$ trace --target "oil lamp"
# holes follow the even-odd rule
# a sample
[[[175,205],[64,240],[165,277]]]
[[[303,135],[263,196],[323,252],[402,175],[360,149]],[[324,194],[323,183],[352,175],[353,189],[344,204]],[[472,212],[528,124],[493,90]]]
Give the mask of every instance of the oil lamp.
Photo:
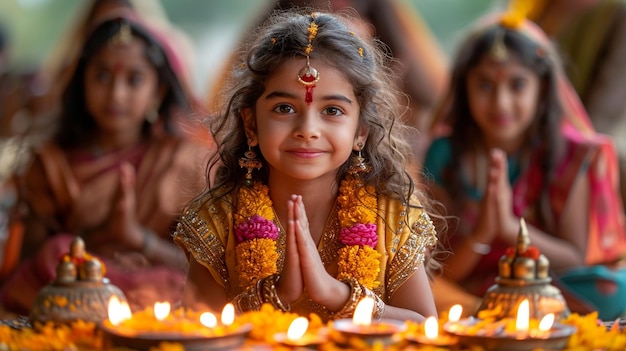
[[[169,302],[155,302],[153,309],[146,309],[134,314],[130,310],[125,302],[120,302],[117,298],[112,298],[109,303],[109,318],[99,325],[104,334],[107,348],[124,347],[139,349],[148,349],[155,346],[162,342],[170,342],[182,344],[186,350],[197,350],[235,348],[241,345],[252,328],[251,324],[239,325],[234,318],[234,308],[233,304],[227,304],[222,311],[221,322],[217,322],[216,316],[209,312],[201,312],[179,309],[172,311]]]
[[[501,319],[489,319],[483,320],[471,317],[457,322],[449,322],[444,325],[444,330],[453,335],[457,336],[461,345],[481,346],[485,349],[499,351],[530,351],[536,349],[542,349],[559,350],[565,347],[570,336],[576,331],[575,327],[554,322],[556,317],[552,312],[544,316],[540,320],[530,317],[529,301],[525,298],[518,306],[515,318],[508,317]]]
[[[285,346],[297,349],[317,349],[322,343],[326,342],[327,338],[323,330],[317,333],[308,332],[308,326],[309,322],[307,318],[303,317],[298,317],[292,321],[288,329],[287,333],[279,333],[274,336],[275,341]]]
[[[352,319],[340,319],[332,322],[332,330],[338,333],[341,337],[338,343],[349,343],[349,339],[356,338],[370,346],[374,344],[390,345],[399,341],[399,338],[395,336],[407,328],[406,324],[402,321],[387,319],[383,319],[379,321],[372,321],[372,314],[374,306],[374,300],[370,297],[364,297],[358,303]]]

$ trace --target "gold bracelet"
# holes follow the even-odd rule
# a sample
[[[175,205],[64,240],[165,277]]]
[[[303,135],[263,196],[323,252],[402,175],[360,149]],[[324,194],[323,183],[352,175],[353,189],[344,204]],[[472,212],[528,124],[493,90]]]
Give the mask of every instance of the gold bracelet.
[[[384,301],[378,295],[368,288],[362,287],[365,291],[364,296],[368,296],[372,298],[374,301],[374,305],[373,314],[372,316],[375,321],[380,321],[383,317],[386,305]]]
[[[237,295],[232,301],[237,313],[240,314],[249,311],[256,311],[260,310],[263,302],[259,293],[261,290],[260,286],[263,280],[259,280],[257,283],[251,286],[243,292]]]
[[[277,273],[264,278],[261,279],[262,293],[261,292],[262,301],[269,303],[275,308],[284,312],[290,311],[290,304],[285,305],[281,300],[277,292],[276,285],[280,277]]]
[[[349,278],[341,280],[342,282],[348,284],[350,288],[350,295],[345,305],[339,310],[331,314],[331,319],[352,318],[354,311],[364,292],[364,287],[354,278]]]

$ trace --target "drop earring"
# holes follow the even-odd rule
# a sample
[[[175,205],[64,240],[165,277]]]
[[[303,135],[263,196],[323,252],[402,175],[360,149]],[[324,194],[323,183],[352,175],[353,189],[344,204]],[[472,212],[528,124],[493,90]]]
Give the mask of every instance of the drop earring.
[[[159,118],[158,110],[155,106],[155,108],[151,108],[146,112],[146,116],[145,117],[146,121],[150,123],[150,124],[154,124]]]
[[[356,144],[358,148],[357,155],[351,158],[351,163],[347,171],[350,175],[357,177],[363,174],[369,173],[373,168],[367,163],[362,155],[362,148],[365,146],[360,142]]]
[[[247,186],[252,186],[252,173],[253,169],[260,170],[263,164],[257,157],[257,153],[253,150],[251,144],[253,140],[253,137],[248,137],[247,142],[248,146],[248,150],[244,153],[244,157],[239,158],[239,164],[241,168],[246,168],[247,172],[245,178],[245,182]]]

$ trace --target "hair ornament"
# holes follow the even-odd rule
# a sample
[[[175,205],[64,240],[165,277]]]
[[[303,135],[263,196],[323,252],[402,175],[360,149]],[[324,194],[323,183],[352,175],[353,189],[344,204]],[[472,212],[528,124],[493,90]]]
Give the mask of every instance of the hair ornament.
[[[270,40],[270,41],[272,45],[276,44],[277,41],[276,38],[272,37]]]
[[[508,60],[508,52],[506,46],[504,42],[505,29],[499,27],[496,31],[494,41],[490,50],[490,54],[492,58],[498,62],[504,62]]]
[[[118,32],[111,37],[109,43],[116,46],[122,45],[126,45],[130,43],[132,39],[132,34],[131,29],[129,23],[124,21],[120,21],[120,26]]]
[[[500,20],[500,24],[505,27],[511,29],[519,29],[523,23],[526,18],[532,13],[536,12],[539,7],[543,6],[544,0],[510,0],[506,12],[502,16]]]
[[[363,58],[364,54],[364,51],[362,47],[359,47],[358,49],[358,53],[361,58]]]
[[[307,104],[313,102],[313,88],[319,80],[319,72],[314,68],[310,66],[310,54],[313,50],[312,41],[316,36],[318,32],[318,26],[315,22],[316,13],[311,14],[312,21],[307,29],[308,35],[308,43],[304,51],[306,58],[306,65],[299,71],[298,76],[298,82],[305,86],[306,91],[305,96],[305,101]]]

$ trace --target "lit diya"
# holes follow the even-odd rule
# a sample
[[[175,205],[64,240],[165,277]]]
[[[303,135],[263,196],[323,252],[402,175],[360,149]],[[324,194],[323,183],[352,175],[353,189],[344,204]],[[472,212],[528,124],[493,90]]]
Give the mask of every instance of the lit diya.
[[[437,318],[431,316],[426,319],[423,325],[423,334],[412,334],[408,333],[404,336],[408,341],[423,345],[429,345],[439,347],[451,347],[458,344],[458,338],[445,332],[440,332],[441,326]],[[459,305],[453,305],[448,314],[448,322],[458,322],[462,314],[462,307]]]
[[[372,314],[375,301],[370,297],[365,297],[358,302],[352,319],[341,319],[333,321],[331,328],[341,336],[343,340],[337,340],[344,343],[351,338],[356,338],[370,345],[376,344],[389,345],[400,341],[400,338],[396,336],[407,329],[406,325],[403,321],[388,319],[383,319],[379,321],[372,321]]]
[[[316,349],[323,343],[327,341],[325,330],[322,330],[317,333],[308,332],[308,326],[309,322],[307,318],[303,317],[298,317],[292,321],[286,333],[279,333],[274,336],[275,341],[285,346],[301,349]]]
[[[222,311],[220,323],[212,312],[201,312],[179,309],[170,312],[171,307],[168,302],[161,303],[157,302],[152,310],[148,308],[135,314],[131,313],[128,304],[113,297],[109,303],[109,317],[100,326],[104,333],[107,347],[125,347],[146,350],[163,342],[181,343],[187,351],[214,349],[229,349],[239,347],[253,327],[250,323],[242,325],[236,322],[234,316],[234,308],[232,304],[227,304]]]
[[[555,322],[555,315],[551,312],[539,320],[529,317],[529,300],[523,300],[518,307],[517,318],[489,319],[482,320],[473,317],[455,322],[447,322],[443,327],[446,332],[459,338],[459,343],[468,346],[472,345],[481,346],[488,350],[505,351],[528,351],[536,349],[543,349],[556,350],[563,349],[567,344],[569,337],[577,331],[575,327]]]

